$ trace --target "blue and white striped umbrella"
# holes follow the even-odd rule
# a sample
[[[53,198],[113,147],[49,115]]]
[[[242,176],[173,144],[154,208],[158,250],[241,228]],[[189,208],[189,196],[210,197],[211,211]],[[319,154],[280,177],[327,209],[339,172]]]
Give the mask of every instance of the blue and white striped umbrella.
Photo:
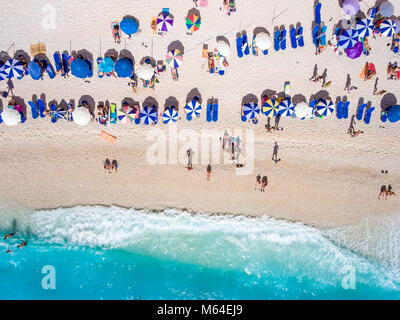
[[[317,105],[316,103],[315,109],[316,113],[320,116],[325,116],[329,115],[333,113],[334,109],[332,101],[328,101],[324,99],[319,99]]]
[[[290,98],[286,98],[279,104],[278,109],[278,114],[286,116],[291,116],[295,113],[294,112],[295,105],[292,103]]]
[[[175,108],[169,108],[164,112],[163,117],[163,121],[165,124],[177,122],[178,118],[178,113]]]
[[[198,100],[192,100],[192,101],[188,103],[185,107],[185,110],[188,115],[193,118],[199,116],[201,111],[201,106]]]
[[[254,102],[252,102],[245,104],[243,107],[243,114],[246,118],[248,120],[256,118],[259,114],[260,112],[260,106]]]
[[[357,22],[356,27],[357,32],[359,37],[364,38],[369,36],[372,34],[374,26],[373,22],[371,19],[365,18],[367,19],[361,19]]]
[[[4,71],[4,66],[1,66],[0,69],[0,81],[1,81],[7,78],[7,76]]]
[[[147,125],[149,125],[153,123],[156,123],[157,119],[157,110],[155,107],[151,107],[145,106],[140,113],[140,119]]]
[[[387,19],[380,24],[379,28],[379,32],[382,36],[391,37],[395,32],[396,28],[396,24],[393,20],[389,19]]]
[[[11,78],[15,76],[21,76],[24,72],[23,64],[18,60],[14,59],[9,59],[4,65],[2,68],[7,78]]]
[[[347,29],[349,30],[345,30],[340,36],[339,39],[338,44],[345,49],[353,47],[357,42],[358,40],[358,33],[356,30],[352,29]]]

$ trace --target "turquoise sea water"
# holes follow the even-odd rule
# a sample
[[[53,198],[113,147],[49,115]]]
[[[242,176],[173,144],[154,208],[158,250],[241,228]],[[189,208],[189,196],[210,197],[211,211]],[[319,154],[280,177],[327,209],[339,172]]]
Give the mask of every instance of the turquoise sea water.
[[[302,224],[263,218],[197,215],[175,210],[169,210],[159,213],[114,207],[100,207],[94,206],[31,212],[17,212],[4,207],[0,209],[1,216],[0,229],[3,235],[15,228],[18,232],[14,237],[0,241],[0,299],[400,299],[400,273],[399,269],[400,253],[400,214],[395,214],[381,218],[367,218],[357,226],[320,230]],[[55,266],[55,290],[42,289],[42,268],[47,265]],[[355,270],[355,289],[345,290],[342,285],[343,277],[347,275],[349,268]],[[22,251],[16,247],[23,238],[29,243]],[[5,253],[9,247],[13,252]]]

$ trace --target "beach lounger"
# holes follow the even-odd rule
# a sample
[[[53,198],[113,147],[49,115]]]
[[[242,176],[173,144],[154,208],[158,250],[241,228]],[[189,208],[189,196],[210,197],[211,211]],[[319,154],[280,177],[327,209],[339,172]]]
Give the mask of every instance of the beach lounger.
[[[33,119],[37,119],[39,116],[38,108],[36,104],[34,102],[30,101],[28,103],[31,108],[32,117]]]
[[[240,36],[239,38],[239,35],[236,39],[237,53],[239,58],[242,58],[243,56],[242,44],[243,40],[242,42],[242,37]]]
[[[256,49],[255,40],[256,35],[253,35],[252,46],[252,52],[254,56],[257,56],[258,54]]]
[[[343,101],[339,101],[336,107],[337,120],[338,119],[342,119],[343,117]]]
[[[318,34],[320,27],[319,25],[316,25],[313,30],[312,34],[313,40],[314,45],[318,47],[319,46],[319,42],[317,38],[317,34]]]
[[[46,65],[46,71],[50,78],[50,79],[54,79],[55,78],[55,74],[54,70],[52,66],[48,60],[43,60]]]
[[[304,43],[303,28],[302,26],[299,26],[296,31],[296,37],[299,47],[304,47]]]
[[[189,113],[186,113],[186,118],[189,122],[190,120],[191,122],[192,118]]]
[[[293,26],[290,30],[290,35],[291,45],[293,49],[296,49],[297,47],[297,45],[296,30]]]
[[[364,119],[365,124],[369,124],[371,119],[371,116],[373,112],[375,109],[375,107],[372,107],[368,109],[365,114]]]
[[[62,62],[60,56],[58,52],[56,52],[53,54],[54,64],[55,62],[56,71],[59,72],[63,70],[63,67]]]
[[[317,38],[321,39],[320,40],[320,45],[322,46],[326,46],[327,44],[326,36],[327,26],[323,26],[321,29],[321,33]]]
[[[45,103],[40,99],[37,100],[37,104],[39,111],[40,117],[44,118],[45,116],[44,111],[45,113],[46,108]]]
[[[360,121],[363,119],[364,111],[367,106],[367,104],[363,104],[360,106],[359,107],[356,114],[356,119]]]
[[[274,36],[274,47],[275,51],[279,51],[280,47],[280,41],[279,43],[280,35],[280,31],[279,29],[275,31]]]
[[[207,122],[211,122],[212,120],[212,104],[207,104],[206,117]]]
[[[344,103],[342,108],[343,112],[343,119],[348,119],[348,111],[350,103],[349,101]]]
[[[249,52],[248,38],[246,33],[243,33],[242,36],[242,48],[243,52],[245,55],[249,55],[250,51]]]
[[[315,21],[317,25],[320,25],[321,23],[321,10],[322,4],[320,3],[318,3],[315,8]]]
[[[65,53],[63,53],[62,56],[63,70],[65,75],[68,75],[69,73],[69,56]]]
[[[111,103],[110,106],[110,123],[112,124],[116,124],[117,118],[117,109],[115,104],[113,103]]]
[[[1,114],[1,109],[0,111],[0,125],[3,121]]]
[[[211,119],[215,122],[219,121],[218,120],[218,104],[216,103],[213,104],[212,113],[212,118],[214,119]]]
[[[286,29],[283,29],[281,33],[279,43],[280,41],[280,46],[281,50],[285,50],[286,48],[286,36],[287,32]]]

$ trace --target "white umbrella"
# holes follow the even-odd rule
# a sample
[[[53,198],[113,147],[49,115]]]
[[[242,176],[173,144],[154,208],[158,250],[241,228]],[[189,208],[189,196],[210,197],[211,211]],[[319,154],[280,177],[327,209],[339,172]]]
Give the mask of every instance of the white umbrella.
[[[391,17],[394,13],[394,7],[390,2],[386,1],[379,6],[379,12],[383,17],[387,17],[387,18]]]
[[[395,34],[400,33],[400,19],[395,19],[394,22],[396,24],[395,33],[397,33]]]
[[[225,57],[229,57],[230,53],[230,48],[228,44],[224,41],[221,41],[221,40],[217,42],[217,49],[221,55]]]
[[[3,112],[1,114],[2,118],[4,122],[7,126],[12,126],[16,125],[21,122],[21,116],[18,111],[12,108],[6,107],[8,108],[4,108]]]
[[[266,33],[262,32],[263,33],[258,33],[255,38],[255,43],[258,48],[264,51],[265,50],[269,49],[271,47],[272,43],[271,37]]]
[[[307,103],[303,102],[296,104],[295,109],[294,107],[296,117],[299,118],[310,118],[313,116],[312,111],[313,113],[313,108],[310,107]]]
[[[90,114],[88,109],[83,107],[79,107],[75,109],[72,114],[73,118],[73,121],[79,125],[83,126],[88,124],[90,120]]]
[[[139,68],[137,72],[137,76],[142,79],[147,80],[151,80],[154,74],[154,68],[149,64],[145,64]]]

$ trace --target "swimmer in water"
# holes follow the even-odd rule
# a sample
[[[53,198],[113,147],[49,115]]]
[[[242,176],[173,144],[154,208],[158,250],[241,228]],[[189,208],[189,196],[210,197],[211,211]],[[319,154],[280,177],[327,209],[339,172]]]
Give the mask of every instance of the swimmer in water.
[[[23,249],[23,246],[24,248],[27,244],[27,242],[23,240],[22,240],[21,244],[17,246],[21,249]]]
[[[6,235],[5,235],[3,239],[6,240],[6,239],[11,237],[12,236],[16,234],[16,232],[12,232],[14,233],[10,233]]]

